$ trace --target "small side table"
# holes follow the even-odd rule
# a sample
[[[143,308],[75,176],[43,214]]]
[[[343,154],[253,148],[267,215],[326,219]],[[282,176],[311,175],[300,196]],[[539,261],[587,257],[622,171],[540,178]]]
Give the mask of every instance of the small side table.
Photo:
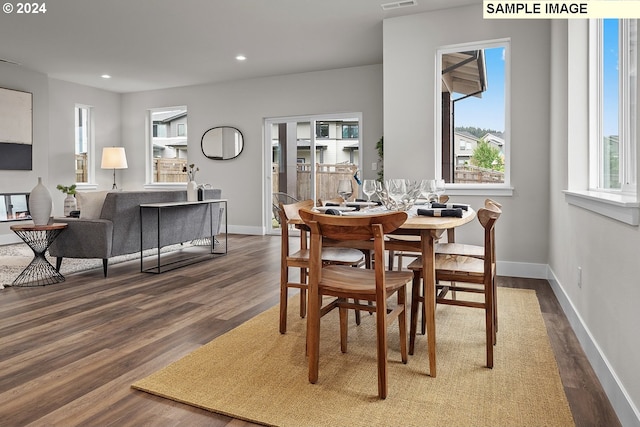
[[[45,257],[45,253],[51,244],[68,225],[65,223],[55,223],[47,225],[15,225],[9,227],[34,251],[34,258],[18,277],[14,281],[12,286],[22,287],[41,286],[63,282],[65,279]]]

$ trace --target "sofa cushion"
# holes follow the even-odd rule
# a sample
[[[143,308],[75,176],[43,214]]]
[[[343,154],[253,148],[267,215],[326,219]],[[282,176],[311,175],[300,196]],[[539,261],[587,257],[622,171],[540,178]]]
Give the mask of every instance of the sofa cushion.
[[[76,193],[76,197],[78,204],[78,210],[80,210],[80,219],[100,219],[102,209],[108,191],[93,191],[91,192],[80,192]]]

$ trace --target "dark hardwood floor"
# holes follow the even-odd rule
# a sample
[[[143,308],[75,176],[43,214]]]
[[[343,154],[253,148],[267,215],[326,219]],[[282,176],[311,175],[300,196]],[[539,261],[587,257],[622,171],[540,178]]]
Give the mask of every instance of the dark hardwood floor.
[[[280,237],[231,235],[228,255],[158,275],[139,273],[139,261],[109,266],[109,278],[103,278],[101,269],[70,275],[64,283],[37,288],[7,288],[0,291],[0,426],[246,426],[251,424],[130,389],[131,384],[176,360],[270,307],[278,303]],[[577,426],[616,426],[620,424],[547,282],[540,280],[501,277],[498,285],[536,290],[565,388]]]

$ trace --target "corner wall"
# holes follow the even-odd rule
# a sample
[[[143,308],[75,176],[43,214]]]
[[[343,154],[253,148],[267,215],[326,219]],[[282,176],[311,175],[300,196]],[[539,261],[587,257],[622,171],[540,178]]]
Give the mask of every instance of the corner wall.
[[[623,425],[628,426],[640,426],[638,407],[640,400],[640,379],[637,366],[640,344],[637,329],[639,319],[638,306],[640,299],[640,264],[638,258],[640,243],[640,229],[568,204],[562,191],[568,188],[569,174],[584,174],[588,169],[583,155],[576,164],[576,153],[587,144],[587,105],[585,101],[587,92],[586,25],[580,22],[554,21],[552,26],[551,63],[551,82],[550,173],[549,280],[565,312]],[[578,286],[578,267],[582,267],[582,285]]]
[[[436,50],[441,47],[455,44],[511,38],[511,183],[514,188],[513,197],[495,197],[505,207],[497,227],[497,257],[507,265],[532,264],[535,271],[547,264],[548,235],[549,219],[548,215],[549,157],[548,133],[549,129],[549,22],[541,20],[483,20],[481,4],[384,20],[384,125],[385,149],[384,170],[387,178],[404,177],[412,179],[433,178],[435,171],[435,102],[441,98],[436,95]],[[472,242],[481,243],[481,233],[473,230],[479,227],[462,227],[459,238]],[[477,207],[482,205],[486,196],[477,193],[469,196],[455,196],[455,200],[467,202]]]

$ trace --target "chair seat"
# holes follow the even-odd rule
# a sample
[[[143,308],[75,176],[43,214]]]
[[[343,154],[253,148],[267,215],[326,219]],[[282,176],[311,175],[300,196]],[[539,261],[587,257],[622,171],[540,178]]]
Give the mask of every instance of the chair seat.
[[[349,248],[343,248],[325,247],[322,252],[322,259],[323,263],[350,265],[355,265],[359,263],[363,260],[363,254],[360,250]],[[289,255],[288,260],[293,261],[299,261],[304,262],[309,260],[310,251],[307,248],[302,250],[299,250]]]
[[[435,246],[435,252],[439,254],[457,255],[461,255],[478,258],[484,258],[484,247],[482,246],[462,244],[460,243],[437,243]]]
[[[436,270],[437,274],[448,273],[455,274],[459,276],[469,276],[484,277],[484,260],[472,257],[456,255],[436,254],[435,261]]]
[[[375,270],[366,269],[335,265],[331,265],[322,269],[322,277],[319,286],[322,290],[322,294],[328,294],[337,296],[341,296],[345,293],[356,296],[360,299],[366,300],[375,299],[376,288],[375,279]],[[385,273],[385,283],[387,295],[403,287],[412,280],[413,274],[407,271],[389,271]]]

